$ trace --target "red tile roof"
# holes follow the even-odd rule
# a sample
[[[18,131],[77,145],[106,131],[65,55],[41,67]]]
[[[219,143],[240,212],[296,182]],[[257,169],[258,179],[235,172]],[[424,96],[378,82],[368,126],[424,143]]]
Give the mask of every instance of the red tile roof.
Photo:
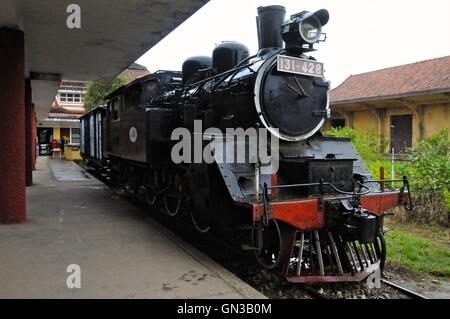
[[[124,76],[125,76],[127,80],[127,84],[138,78],[151,74],[146,67],[136,63],[133,63],[119,75]]]
[[[330,92],[331,103],[338,104],[345,102],[353,102],[387,98],[400,97],[422,93],[446,92],[450,91],[450,56],[443,57],[379,70],[350,76],[340,85]]]
[[[80,117],[85,112],[83,108],[75,109],[69,109],[59,106],[54,106],[50,109],[49,116],[49,117],[54,118],[61,117],[68,118],[72,118],[76,119]]]

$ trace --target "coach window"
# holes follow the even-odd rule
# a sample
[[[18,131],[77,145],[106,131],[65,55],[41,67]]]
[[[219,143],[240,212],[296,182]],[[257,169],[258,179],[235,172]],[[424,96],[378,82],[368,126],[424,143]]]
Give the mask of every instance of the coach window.
[[[112,119],[114,122],[114,120],[118,120],[120,119],[119,106],[119,101],[117,97],[110,102],[110,107]]]
[[[144,87],[143,91],[141,95],[141,104],[143,104],[150,101],[150,100],[158,94],[159,90],[159,86],[158,81],[154,80],[153,80],[145,83],[143,87]]]

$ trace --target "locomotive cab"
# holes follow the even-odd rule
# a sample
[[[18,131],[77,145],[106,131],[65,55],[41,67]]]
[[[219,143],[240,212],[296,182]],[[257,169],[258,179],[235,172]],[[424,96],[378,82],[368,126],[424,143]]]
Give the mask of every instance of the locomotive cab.
[[[150,107],[153,100],[158,98],[162,93],[173,88],[181,85],[181,76],[180,72],[170,71],[158,71],[153,74],[139,78],[113,92],[107,97],[108,101],[109,116],[107,125],[110,126],[107,150],[108,148],[109,157],[114,158],[119,162],[124,159],[134,161],[138,163],[145,163],[149,162],[153,152],[150,151],[152,147],[152,141],[161,137],[161,129],[166,122],[173,122],[175,110],[164,108],[154,108]],[[171,129],[166,124],[164,132]],[[116,170],[120,170],[120,165],[115,165]],[[165,132],[165,137],[169,134]]]

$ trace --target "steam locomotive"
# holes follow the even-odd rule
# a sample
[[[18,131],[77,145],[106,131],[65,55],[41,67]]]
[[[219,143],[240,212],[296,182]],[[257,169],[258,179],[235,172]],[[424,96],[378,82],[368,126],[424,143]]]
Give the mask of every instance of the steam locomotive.
[[[324,76],[323,64],[308,55],[317,43],[326,40],[322,28],[329,20],[328,10],[322,9],[314,12],[302,11],[285,20],[285,8],[281,6],[258,7],[257,21],[259,52],[250,57],[248,47],[236,42],[224,42],[216,46],[211,57],[192,57],[183,62],[182,72],[160,71],[136,80],[110,94],[107,99],[107,106],[94,109],[81,118],[81,153],[86,163],[95,169],[107,173],[112,182],[123,185],[130,194],[144,197],[149,204],[161,207],[170,216],[187,215],[197,230],[204,233],[212,230],[234,238],[247,238],[248,242],[241,242],[241,247],[252,252],[261,266],[268,269],[279,269],[289,282],[317,282],[360,281],[383,267],[386,255],[383,227],[384,212],[393,206],[410,203],[407,178],[402,179],[403,185],[400,189],[384,189],[391,181],[375,181],[349,139],[323,136],[319,130],[329,115],[329,83]],[[180,155],[174,150],[182,134],[186,145],[194,146],[194,152]],[[251,157],[251,149],[259,149],[262,140],[270,147],[264,162],[258,151]],[[196,157],[209,154],[209,161],[195,161]],[[235,160],[235,152],[245,151],[241,161]],[[245,134],[252,129],[257,133],[256,140]],[[265,138],[259,133],[262,129],[269,132]],[[186,160],[174,160],[174,154],[179,155]],[[233,148],[226,148],[231,140]],[[240,134],[229,134],[229,129]]]

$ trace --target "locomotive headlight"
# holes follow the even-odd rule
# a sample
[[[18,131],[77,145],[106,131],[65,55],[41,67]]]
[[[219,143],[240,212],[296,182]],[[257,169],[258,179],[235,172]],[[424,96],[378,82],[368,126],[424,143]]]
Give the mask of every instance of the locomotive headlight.
[[[329,16],[328,10],[322,9],[314,12],[308,11],[303,11],[293,15],[282,25],[281,32],[282,37],[286,45],[286,49],[291,50],[297,50],[303,52],[314,50],[312,45],[318,42],[324,41],[326,37],[324,33],[322,33],[322,27],[328,23]]]
[[[321,31],[322,27],[320,22],[318,18],[315,16],[310,16],[310,17],[304,20],[299,23],[299,31],[300,35],[305,42],[310,43],[314,43],[318,41],[322,33]]]

